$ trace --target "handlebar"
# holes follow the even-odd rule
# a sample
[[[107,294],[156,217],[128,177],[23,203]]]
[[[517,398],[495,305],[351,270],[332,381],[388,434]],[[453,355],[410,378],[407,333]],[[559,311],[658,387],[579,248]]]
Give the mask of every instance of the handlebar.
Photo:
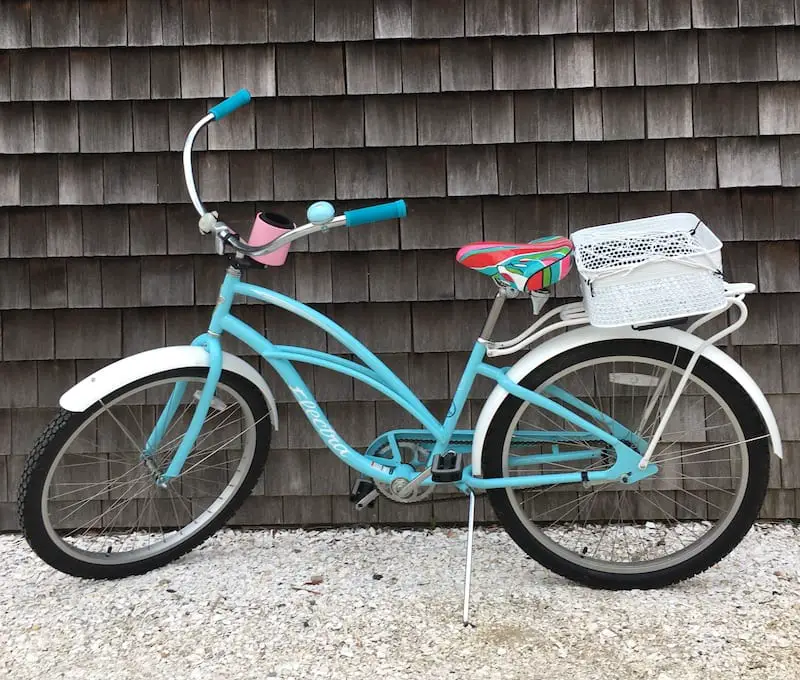
[[[248,90],[242,89],[209,109],[208,113],[195,124],[187,135],[183,150],[183,163],[186,185],[193,205],[201,218],[199,224],[201,232],[206,233],[214,232],[217,238],[216,249],[219,254],[223,254],[225,242],[240,253],[250,256],[258,256],[268,254],[300,238],[315,232],[322,231],[341,226],[351,227],[386,220],[402,218],[407,214],[406,204],[402,200],[346,211],[342,216],[334,216],[334,209],[329,203],[319,202],[311,206],[308,213],[309,223],[286,232],[266,245],[251,245],[241,240],[237,234],[217,218],[217,213],[208,213],[198,194],[192,164],[192,148],[198,133],[210,122],[224,118],[251,101],[251,96]]]

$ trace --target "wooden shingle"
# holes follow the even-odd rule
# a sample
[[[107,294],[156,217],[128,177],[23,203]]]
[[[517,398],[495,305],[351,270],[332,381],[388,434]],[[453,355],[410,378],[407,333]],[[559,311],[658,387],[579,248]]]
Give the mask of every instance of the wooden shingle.
[[[55,310],[55,355],[57,359],[88,359],[119,358],[121,349],[121,318],[119,310]]]
[[[486,303],[482,301],[464,301],[457,303],[450,301],[441,302],[417,302],[412,304],[414,351],[419,353],[461,351],[468,350],[474,340],[479,334],[486,315]]]
[[[536,161],[537,145],[531,144],[518,143],[514,145],[502,145],[497,148],[497,165],[498,187],[500,195],[530,194],[537,193],[537,184]]]
[[[545,89],[554,87],[555,83],[554,56],[553,37],[534,37],[532,38],[501,38],[493,41],[493,61],[494,89],[499,90],[530,89]]]
[[[0,155],[0,206],[18,205],[20,196],[19,158],[15,156]]]
[[[478,146],[448,147],[447,152],[447,195],[452,196],[464,196],[494,194],[498,192],[498,171],[495,147],[491,145]]]
[[[267,4],[258,0],[210,0],[210,26],[211,42],[215,44],[265,43],[267,39]]]
[[[647,138],[691,137],[693,133],[692,103],[691,90],[688,86],[678,86],[676,87],[662,87],[646,88],[646,120]]]
[[[539,34],[556,34],[573,33],[577,31],[577,0],[539,0]]]
[[[759,130],[758,110],[759,104],[759,97],[757,86],[752,84],[700,85],[694,89],[694,123],[695,135],[700,137],[755,135]]]
[[[791,25],[795,23],[795,13],[794,0],[740,0],[739,7],[739,26],[764,26]]]
[[[51,257],[73,257],[82,255],[82,217],[80,209],[76,207],[51,207],[46,210],[46,256]]]
[[[390,251],[379,251],[368,254],[368,270],[369,299],[376,302],[393,302],[417,299],[418,269],[416,252]]]
[[[287,148],[292,149],[311,148],[313,144],[313,129],[311,100],[307,98],[288,98],[280,97],[276,99],[263,100],[256,100],[254,109],[256,122],[256,146],[260,149],[280,149]]]
[[[222,47],[211,47],[183,48],[180,51],[181,97],[186,98],[215,97],[224,97]]]
[[[738,4],[739,0],[692,0],[692,22],[695,27],[700,28],[728,28],[738,26]]]
[[[277,83],[277,91],[280,96],[315,96],[345,94],[344,58],[343,47],[337,44],[316,44],[310,45],[302,44],[276,45]]]
[[[340,0],[334,3],[323,0],[316,0],[314,8],[314,40],[322,42],[336,42],[370,40],[374,37],[373,22],[373,0]]]
[[[440,47],[441,77],[441,91],[469,91],[474,90],[483,91],[492,89],[492,49],[490,40],[484,39],[442,40]]]
[[[580,193],[588,191],[587,156],[587,144],[577,142],[570,144],[563,143],[539,144],[537,154],[537,180],[539,193]]]
[[[0,269],[0,306],[3,310],[16,309],[28,309],[30,305],[30,292],[29,261],[13,259],[5,261]]]
[[[108,204],[119,203],[157,203],[157,180],[156,157],[152,155],[138,154],[112,154],[104,157],[103,175],[104,187],[104,203]]]
[[[792,292],[800,290],[800,268],[799,261],[800,249],[797,242],[781,242],[759,243],[757,259],[758,265],[758,276],[759,292],[766,293]]]
[[[574,91],[574,137],[576,141],[590,141],[603,139],[602,98],[602,92],[597,90]]]
[[[602,192],[627,192],[630,188],[630,171],[628,158],[629,152],[627,142],[613,142],[609,143],[593,143],[588,145],[588,190],[593,193]]]
[[[79,107],[79,117],[80,149],[82,153],[115,152],[133,151],[132,116],[130,102],[109,103],[105,102],[80,102]]]
[[[598,35],[594,37],[594,48],[595,78],[597,87],[617,87],[633,85],[635,81],[634,64],[634,38],[630,35],[615,35]]]
[[[648,0],[614,0],[614,22],[615,30],[620,32],[637,31],[646,31],[648,28]]]
[[[54,359],[53,312],[45,310],[40,311],[26,310],[24,311],[6,311],[3,315],[3,355],[4,361],[22,361]]]
[[[27,155],[21,157],[19,163],[20,185],[20,205],[41,206],[58,204],[58,160],[56,155],[47,155]]]
[[[603,124],[603,139],[609,140],[630,139],[642,139],[645,135],[644,102],[643,90],[630,88],[616,88],[603,91],[602,96]]]
[[[181,205],[171,205],[166,207],[166,239],[167,247],[166,252],[172,255],[179,254],[187,254],[207,252],[213,252],[213,241],[209,238],[203,238],[197,228],[197,215],[191,206],[183,204]]]
[[[31,4],[26,2],[2,2],[0,6],[0,49],[12,49],[26,47],[31,45]]]
[[[469,144],[471,140],[471,119],[469,95],[465,94],[449,94],[447,95],[419,95],[418,100],[418,142],[420,146],[450,144]]]
[[[103,200],[103,160],[100,155],[59,155],[59,205],[79,205],[102,204]]]
[[[206,102],[202,100],[178,101],[169,101],[169,128],[170,150],[178,151],[183,149],[184,142],[187,134],[196,121],[207,112]],[[195,151],[203,151],[207,149],[207,143],[208,133],[206,128],[197,136],[193,147]]]
[[[163,206],[143,205],[129,207],[130,238],[130,249],[131,255],[165,254],[167,250],[166,214]]]
[[[78,0],[52,0],[46,3],[31,3],[31,46],[36,47],[65,47],[76,46],[80,43]]]
[[[774,239],[795,239],[800,238],[800,229],[796,218],[797,212],[800,208],[800,191],[794,189],[783,191],[776,191],[773,195]]]
[[[305,200],[328,199],[335,198],[335,187],[333,151],[314,150],[312,151],[282,151],[274,154],[274,190],[276,200]]]
[[[70,96],[69,56],[68,50],[25,50],[10,53],[10,96],[12,101],[37,101],[68,100]]]
[[[470,97],[472,140],[474,144],[504,143],[514,141],[514,99],[512,93],[472,93]]]
[[[387,176],[389,196],[425,197],[436,196],[444,196],[446,192],[445,155],[443,148],[417,149],[392,148],[387,150]]]
[[[653,216],[664,214],[670,211],[670,194],[666,192],[635,192],[621,197],[619,205],[619,220],[627,220]]]
[[[364,118],[363,99],[359,97],[349,97],[324,100],[314,99],[312,103],[312,111],[314,144],[314,148],[351,147],[364,147]]]
[[[44,210],[37,208],[9,210],[9,257],[44,257],[46,253],[46,238],[45,215]]]
[[[422,272],[421,277],[418,273],[417,296],[419,300],[433,300],[454,299],[454,273],[455,259],[452,251],[448,250],[439,251],[435,250],[417,252],[417,262],[418,272]]]
[[[417,200],[409,204],[408,217],[400,222],[401,228],[401,245],[403,249],[422,249],[457,248],[467,242],[481,240],[482,233],[480,198],[450,198],[445,201],[429,200]]]
[[[106,100],[111,99],[111,72],[110,51],[106,48],[100,49],[70,49],[70,98],[74,100]]]
[[[118,49],[111,52],[112,94],[112,99],[150,99],[150,51],[142,49]]]
[[[412,36],[416,38],[439,38],[460,37],[465,35],[465,25],[464,0],[412,0]]]
[[[34,121],[34,149],[36,153],[71,152],[77,152],[79,147],[78,126],[78,114],[77,105],[73,103],[51,102],[34,103],[33,111]]]
[[[648,0],[648,16],[649,30],[654,31],[684,29],[691,28],[692,24],[691,19],[691,0]]]
[[[33,128],[33,104],[25,102],[7,104],[3,106],[3,114],[0,118],[0,154],[32,153],[34,149]]]
[[[374,37],[378,39],[409,38],[412,34],[412,0],[374,0]]]
[[[773,191],[766,189],[742,189],[741,196],[743,231],[743,238],[747,240],[773,239],[775,232],[773,209]]]
[[[556,91],[528,92],[516,93],[514,99],[515,140],[519,142],[534,141],[567,141],[573,139],[573,93]]]
[[[81,0],[79,9],[80,23],[80,46],[91,47],[99,46],[103,47],[127,45],[126,0],[106,0],[100,3],[93,0]]]
[[[185,185],[183,180],[181,159],[179,154],[158,154],[156,162],[157,169],[158,191],[157,190],[159,203],[172,203],[185,201],[187,197]]]
[[[37,366],[37,387],[38,397],[37,401],[39,406],[56,407],[62,394],[75,384],[75,362],[68,360],[63,361],[52,361],[40,362]]]
[[[332,293],[333,302],[360,302],[369,300],[369,280],[368,253],[347,253],[339,252],[332,260],[332,274],[334,282]]]
[[[577,19],[578,31],[584,33],[591,33],[614,32],[614,0],[595,0],[591,2],[579,2],[577,9],[578,15]]]
[[[0,102],[5,102],[10,100],[10,52],[0,52]]]
[[[417,102],[415,97],[409,96],[386,96],[382,97],[369,97],[365,99],[364,107],[365,123],[365,142],[367,146],[414,146],[417,142]]]
[[[166,101],[132,101],[132,123],[133,145],[134,151],[140,152],[155,151],[164,151],[169,149],[169,111]]]
[[[730,82],[767,81],[777,79],[776,41],[774,29],[751,29],[749,30],[722,30],[702,32],[699,42],[699,82]]]
[[[717,160],[719,171],[719,187],[781,185],[780,159],[777,139],[751,138],[726,138],[717,140]]]
[[[538,33],[539,18],[538,13],[538,2],[530,0],[465,0],[465,31],[467,36],[500,36],[529,35]]]
[[[347,43],[345,47],[346,77],[348,94],[379,94],[398,93],[402,92],[402,58],[401,47],[399,43],[361,42]]]
[[[779,148],[781,164],[781,178],[783,186],[800,186],[800,138],[794,136],[789,137],[781,137],[779,141]]]
[[[210,7],[209,0],[182,0],[182,22],[183,44],[188,45],[204,45],[209,43],[210,39]]]
[[[101,258],[102,306],[108,308],[140,307],[142,303],[140,291],[141,287],[141,276],[140,265],[141,261],[137,258],[107,258]]]
[[[575,88],[592,87],[595,83],[594,42],[592,36],[573,35],[555,37],[555,74],[556,88]]]
[[[230,189],[229,176],[229,161],[227,152],[208,152],[200,156],[195,165],[197,176],[198,191],[207,201],[228,201]]]
[[[192,257],[147,257],[141,259],[141,306],[159,306],[192,305],[194,301],[194,275]]]
[[[757,283],[759,279],[759,264],[757,244],[744,241],[724,244],[724,253],[723,272],[727,280],[732,281]],[[800,267],[797,274],[800,275]]]
[[[274,47],[270,45],[242,45],[234,47],[224,47],[223,52],[223,69],[224,91],[225,96],[230,96],[242,88],[247,88],[253,97],[275,96],[276,92]]]
[[[698,82],[698,70],[697,33],[693,31],[669,31],[656,33],[636,34],[634,41],[636,84],[643,85],[690,84]],[[713,78],[714,83],[718,79]]]
[[[800,133],[800,114],[797,110],[797,105],[800,100],[800,86],[796,83],[783,83],[779,84],[761,84],[758,89],[758,109],[759,133],[766,135],[790,135]]]
[[[180,98],[181,94],[180,85],[181,81],[180,66],[180,51],[175,48],[161,48],[151,51],[151,99],[165,99]]]
[[[716,191],[691,191],[674,193],[672,199],[672,209],[676,212],[690,212],[703,217],[723,242],[742,240],[743,232],[741,206],[739,198],[739,192],[735,190],[718,190]]]
[[[777,60],[778,80],[796,80],[800,79],[800,34],[797,30],[779,29],[776,33]]]
[[[269,200],[273,198],[273,167],[272,154],[266,150],[256,152],[231,152],[229,156],[231,197],[231,201],[246,201]]]
[[[385,149],[357,150],[339,149],[335,151],[335,171],[336,197],[342,199],[372,199],[382,198],[387,195],[386,154]]]
[[[314,0],[270,0],[268,4],[268,30],[270,42],[301,42],[313,40],[314,36]]]
[[[88,256],[121,256],[129,254],[129,218],[127,206],[88,206],[82,208],[83,238],[83,253]]]
[[[161,3],[154,3],[147,0],[127,0],[127,45],[132,46],[156,46],[164,44],[164,36],[162,28],[162,12]]]
[[[183,44],[183,0],[161,0],[162,44],[166,46],[177,46]]]
[[[680,139],[667,140],[665,144],[666,164],[666,190],[695,189],[705,189],[717,187],[716,145],[713,140],[701,139],[684,140]]]
[[[435,41],[426,41],[424,42],[403,42],[401,46],[402,71],[403,75],[403,92],[409,93],[422,92],[438,92],[440,88],[440,56],[439,43]]]

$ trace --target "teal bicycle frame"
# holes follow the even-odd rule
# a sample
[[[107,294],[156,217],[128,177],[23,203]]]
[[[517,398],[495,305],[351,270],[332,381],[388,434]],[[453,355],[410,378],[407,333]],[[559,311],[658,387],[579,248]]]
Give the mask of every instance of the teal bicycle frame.
[[[598,410],[560,388],[546,388],[542,394],[529,390],[508,379],[505,370],[486,363],[486,340],[478,339],[474,345],[444,421],[440,423],[413,392],[371,351],[339,325],[310,307],[279,293],[241,281],[239,268],[228,267],[207,332],[195,339],[192,345],[205,347],[209,354],[209,373],[188,428],[167,468],[157,482],[162,485],[179,476],[206,418],[222,371],[221,335],[228,333],[248,345],[270,364],[287,385],[311,424],[329,449],[341,460],[364,476],[388,485],[398,478],[412,483],[422,472],[402,463],[393,432],[381,434],[362,455],[340,437],[292,363],[301,362],[332,370],[359,380],[387,396],[416,418],[425,430],[399,432],[421,435],[435,443],[426,462],[429,468],[435,456],[451,450],[464,450],[470,446],[472,430],[455,430],[475,378],[480,375],[491,379],[513,395],[572,423],[579,431],[523,431],[513,435],[516,443],[551,443],[553,452],[518,457],[514,462],[516,466],[597,458],[613,449],[616,460],[610,468],[588,472],[548,473],[487,479],[473,476],[469,465],[465,467],[460,481],[454,484],[463,491],[505,487],[528,487],[582,482],[588,484],[620,480],[631,484],[657,472],[657,466],[650,464],[643,471],[637,468],[643,456],[621,440],[633,443],[643,451],[646,443],[631,435],[629,430]],[[291,312],[323,330],[364,363],[357,362],[312,349],[274,344],[231,312],[235,295],[253,298]],[[186,383],[177,383],[141,453],[146,459],[156,452],[183,398]],[[598,440],[603,445],[584,451],[559,452],[558,442],[577,439]],[[372,456],[383,442],[390,444],[394,454],[392,458]],[[425,476],[420,483],[424,485],[442,483]],[[461,442],[451,448],[454,436]]]

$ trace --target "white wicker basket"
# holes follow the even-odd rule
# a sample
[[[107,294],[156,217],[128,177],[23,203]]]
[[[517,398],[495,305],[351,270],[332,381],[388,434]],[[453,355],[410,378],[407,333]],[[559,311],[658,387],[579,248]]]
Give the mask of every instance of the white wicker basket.
[[[727,305],[722,277],[721,242],[699,218],[689,213],[676,213],[582,229],[572,234],[576,267],[580,276],[585,306],[591,325],[602,327],[638,325],[703,314],[722,309]]]

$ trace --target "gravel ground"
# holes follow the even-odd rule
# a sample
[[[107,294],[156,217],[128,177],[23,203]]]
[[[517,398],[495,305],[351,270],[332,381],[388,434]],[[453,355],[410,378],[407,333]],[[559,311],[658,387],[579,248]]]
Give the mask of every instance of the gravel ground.
[[[476,534],[473,585],[472,629],[461,626],[461,591],[466,533],[460,530],[408,531],[354,530],[221,532],[202,547],[172,565],[142,576],[114,582],[86,582],[55,572],[38,560],[19,536],[0,536],[0,676],[22,680],[26,678],[134,679],[157,678],[415,678],[559,678],[686,680],[693,678],[800,678],[800,527],[785,524],[756,527],[730,557],[704,574],[671,589],[642,592],[597,592],[566,582],[527,559],[501,530],[481,530]]]

